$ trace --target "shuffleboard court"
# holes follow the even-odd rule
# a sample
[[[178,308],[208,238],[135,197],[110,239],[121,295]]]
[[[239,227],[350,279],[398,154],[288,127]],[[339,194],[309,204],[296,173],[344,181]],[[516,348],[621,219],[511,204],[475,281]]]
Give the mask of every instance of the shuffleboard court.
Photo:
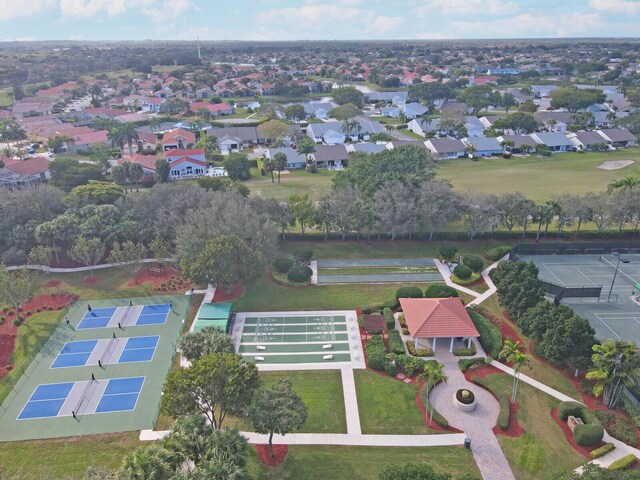
[[[349,366],[353,368],[363,368],[364,362],[356,313],[351,311],[340,312],[292,312],[240,313],[236,315],[236,321],[233,331],[234,344],[238,353],[248,361],[254,361],[260,369],[339,368],[343,366]]]

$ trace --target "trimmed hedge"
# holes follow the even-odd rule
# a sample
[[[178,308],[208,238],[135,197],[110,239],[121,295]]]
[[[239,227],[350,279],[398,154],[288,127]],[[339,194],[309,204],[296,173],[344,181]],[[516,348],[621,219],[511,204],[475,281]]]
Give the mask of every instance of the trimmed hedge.
[[[598,424],[577,424],[574,429],[574,438],[577,445],[582,446],[592,446],[601,442],[604,434],[604,430],[602,426]]]
[[[459,285],[463,286],[470,285],[476,282],[481,278],[481,274],[474,272],[472,272],[471,276],[467,279],[461,279],[454,274],[453,273],[450,277],[451,281]]]
[[[624,470],[630,467],[637,461],[637,456],[636,458],[633,454],[629,454],[614,462],[607,468],[610,470]]]
[[[489,250],[485,253],[485,257],[489,260],[494,262],[497,261],[506,255],[512,248],[508,246],[499,246],[493,248]]]
[[[407,286],[397,289],[395,297],[396,299],[405,298],[423,298],[422,290],[420,288],[411,286]]]
[[[310,261],[313,255],[313,250],[309,248],[299,248],[295,250],[294,249],[293,254],[294,258],[300,261],[307,263]]]
[[[385,371],[385,368],[388,362],[386,358],[386,353],[381,352],[376,350],[372,352],[367,355],[367,360],[368,366],[372,369],[379,371]]]
[[[431,364],[438,363],[434,360],[424,360],[416,357],[412,357],[405,354],[392,356],[401,369],[407,376],[412,377],[416,375],[424,372],[424,369],[427,364]]]
[[[470,309],[467,309],[470,316],[480,335],[479,340],[486,354],[496,359],[502,348],[502,335],[499,329],[489,320],[478,313]]]
[[[509,399],[494,392],[491,389],[488,382],[481,378],[476,376],[471,377],[471,382],[480,386],[484,388],[493,394],[497,399],[499,403],[500,407],[500,411],[497,420],[497,425],[501,430],[505,431],[509,428],[510,405]]]
[[[484,266],[484,262],[482,258],[478,255],[472,254],[468,254],[463,257],[462,264],[477,273],[481,272]]]
[[[288,273],[293,266],[293,258],[286,256],[278,256],[274,261],[273,265],[277,271],[284,274]]]
[[[405,354],[405,347],[399,332],[392,328],[389,332],[389,344],[391,352],[395,354]]]
[[[416,349],[413,341],[407,339],[406,344],[409,354],[415,357],[429,357],[434,356],[434,351],[430,348],[422,348]]]
[[[558,406],[558,416],[561,420],[566,422],[569,416],[579,417],[585,424],[592,424],[601,425],[599,420],[592,411],[582,404],[577,402],[561,402]]]
[[[590,453],[591,458],[595,459],[605,455],[615,449],[615,445],[612,443],[608,443],[603,446],[594,450],[593,449]]]
[[[384,308],[383,304],[381,302],[380,304],[370,305],[368,305],[361,307],[361,312],[364,314],[372,314],[378,312]]]
[[[305,265],[301,265],[292,267],[289,271],[287,275],[288,280],[290,281],[299,283],[308,282],[311,277],[313,273],[311,268]]]
[[[386,326],[389,331],[393,330],[395,327],[395,319],[393,315],[392,311],[389,307],[385,307],[382,312],[385,322]]]
[[[476,354],[477,352],[476,346],[474,342],[472,342],[472,346],[469,348],[458,348],[453,351],[454,356],[471,356]]]
[[[443,283],[435,283],[430,285],[425,289],[424,296],[426,298],[445,298],[458,297],[458,293],[456,289],[447,285]]]
[[[457,249],[456,247],[446,246],[442,246],[439,250],[439,254],[442,259],[446,261],[452,261],[454,260],[457,253]]]
[[[466,266],[462,264],[459,264],[454,268],[453,273],[456,277],[462,280],[467,280],[471,278],[473,273],[473,270],[467,266]]]
[[[490,363],[491,359],[490,357],[475,357],[477,358],[466,359],[462,359],[458,361],[459,367],[463,373],[467,370],[477,365],[484,365]]]

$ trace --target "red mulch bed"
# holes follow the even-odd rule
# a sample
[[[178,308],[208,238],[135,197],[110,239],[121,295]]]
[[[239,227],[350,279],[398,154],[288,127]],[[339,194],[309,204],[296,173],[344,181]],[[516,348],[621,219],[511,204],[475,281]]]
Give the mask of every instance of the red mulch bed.
[[[436,431],[439,431],[451,433],[464,433],[464,432],[454,427],[450,426],[444,428],[435,422],[435,420],[431,422],[431,424],[429,427],[430,416],[425,407],[421,401],[420,396],[420,392],[423,387],[425,382],[421,382],[419,385],[419,389],[418,393],[416,397],[416,404],[422,415],[424,419],[424,425]]]
[[[175,269],[171,267],[166,267],[163,275],[151,272],[147,268],[143,268],[134,278],[134,279],[127,284],[128,287],[134,287],[146,283],[151,283],[155,289],[157,287],[161,284],[166,282],[172,275],[176,273]]]
[[[591,460],[590,451],[591,451],[604,445],[606,442],[601,442],[594,446],[590,447],[586,447],[578,446],[575,442],[573,434],[570,429],[567,423],[559,419],[557,412],[557,408],[554,407],[551,411],[551,415],[552,417],[560,427],[562,429],[566,439],[570,444],[574,450],[575,450],[586,458]]]
[[[45,285],[46,288],[52,288],[57,287],[61,285],[61,282],[57,280],[54,280],[50,281],[46,284]]]
[[[83,280],[85,284],[96,284],[100,282],[100,277],[95,277],[88,277]]]
[[[518,424],[517,419],[517,412],[519,411],[520,407],[518,402],[516,402],[510,406],[509,418],[509,422],[507,430],[500,429],[497,425],[493,427],[492,431],[496,434],[498,434],[509,437],[519,437],[525,434],[526,432],[522,426]]]
[[[217,287],[213,298],[213,302],[225,302],[234,300],[242,296],[244,291],[244,285],[238,283],[233,285],[229,294],[225,288]]]
[[[13,321],[17,316],[15,311],[11,310],[7,313],[1,311],[0,315],[6,319],[0,326],[0,379],[11,370],[12,366],[9,362],[9,358],[13,352],[15,344],[18,327],[13,325]],[[30,316],[36,313],[44,311],[52,311],[61,310],[74,301],[77,300],[77,296],[68,294],[56,295],[41,295],[33,298],[22,306],[22,310],[18,313],[24,317],[24,321],[27,323]]]
[[[468,368],[464,373],[465,379],[470,382],[472,377],[477,376],[483,379],[492,374],[507,374],[492,365],[484,365],[476,369]]]
[[[281,464],[285,459],[287,455],[288,451],[288,445],[273,445],[274,458],[270,456],[269,445],[257,444],[255,447],[257,454],[259,460],[261,464],[269,466],[276,466]]]

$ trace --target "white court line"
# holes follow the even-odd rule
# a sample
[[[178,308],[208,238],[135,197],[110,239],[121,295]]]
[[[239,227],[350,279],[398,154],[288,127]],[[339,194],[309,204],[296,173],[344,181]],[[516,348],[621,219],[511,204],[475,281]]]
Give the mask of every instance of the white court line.
[[[552,275],[560,282],[560,286],[566,287],[565,283],[560,280],[557,276],[558,275],[555,275],[552,270],[548,268],[546,263],[541,264],[546,268],[548,272]]]
[[[618,339],[622,339],[621,338],[606,322],[597,315],[599,314],[594,314],[598,320],[602,322]]]
[[[588,282],[590,282],[592,285],[597,286],[590,278],[586,275],[576,266],[573,267],[573,268],[584,277],[586,278]]]

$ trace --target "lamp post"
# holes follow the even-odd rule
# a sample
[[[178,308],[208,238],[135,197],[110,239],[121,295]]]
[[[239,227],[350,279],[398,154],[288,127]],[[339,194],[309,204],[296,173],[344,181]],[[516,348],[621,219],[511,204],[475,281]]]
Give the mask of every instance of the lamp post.
[[[609,304],[612,293],[612,292],[617,275],[619,268],[620,263],[627,264],[631,262],[627,259],[622,259],[620,252],[614,251],[613,250],[612,255],[618,258],[618,263],[617,261],[616,267],[608,296],[608,299],[607,301]]]

